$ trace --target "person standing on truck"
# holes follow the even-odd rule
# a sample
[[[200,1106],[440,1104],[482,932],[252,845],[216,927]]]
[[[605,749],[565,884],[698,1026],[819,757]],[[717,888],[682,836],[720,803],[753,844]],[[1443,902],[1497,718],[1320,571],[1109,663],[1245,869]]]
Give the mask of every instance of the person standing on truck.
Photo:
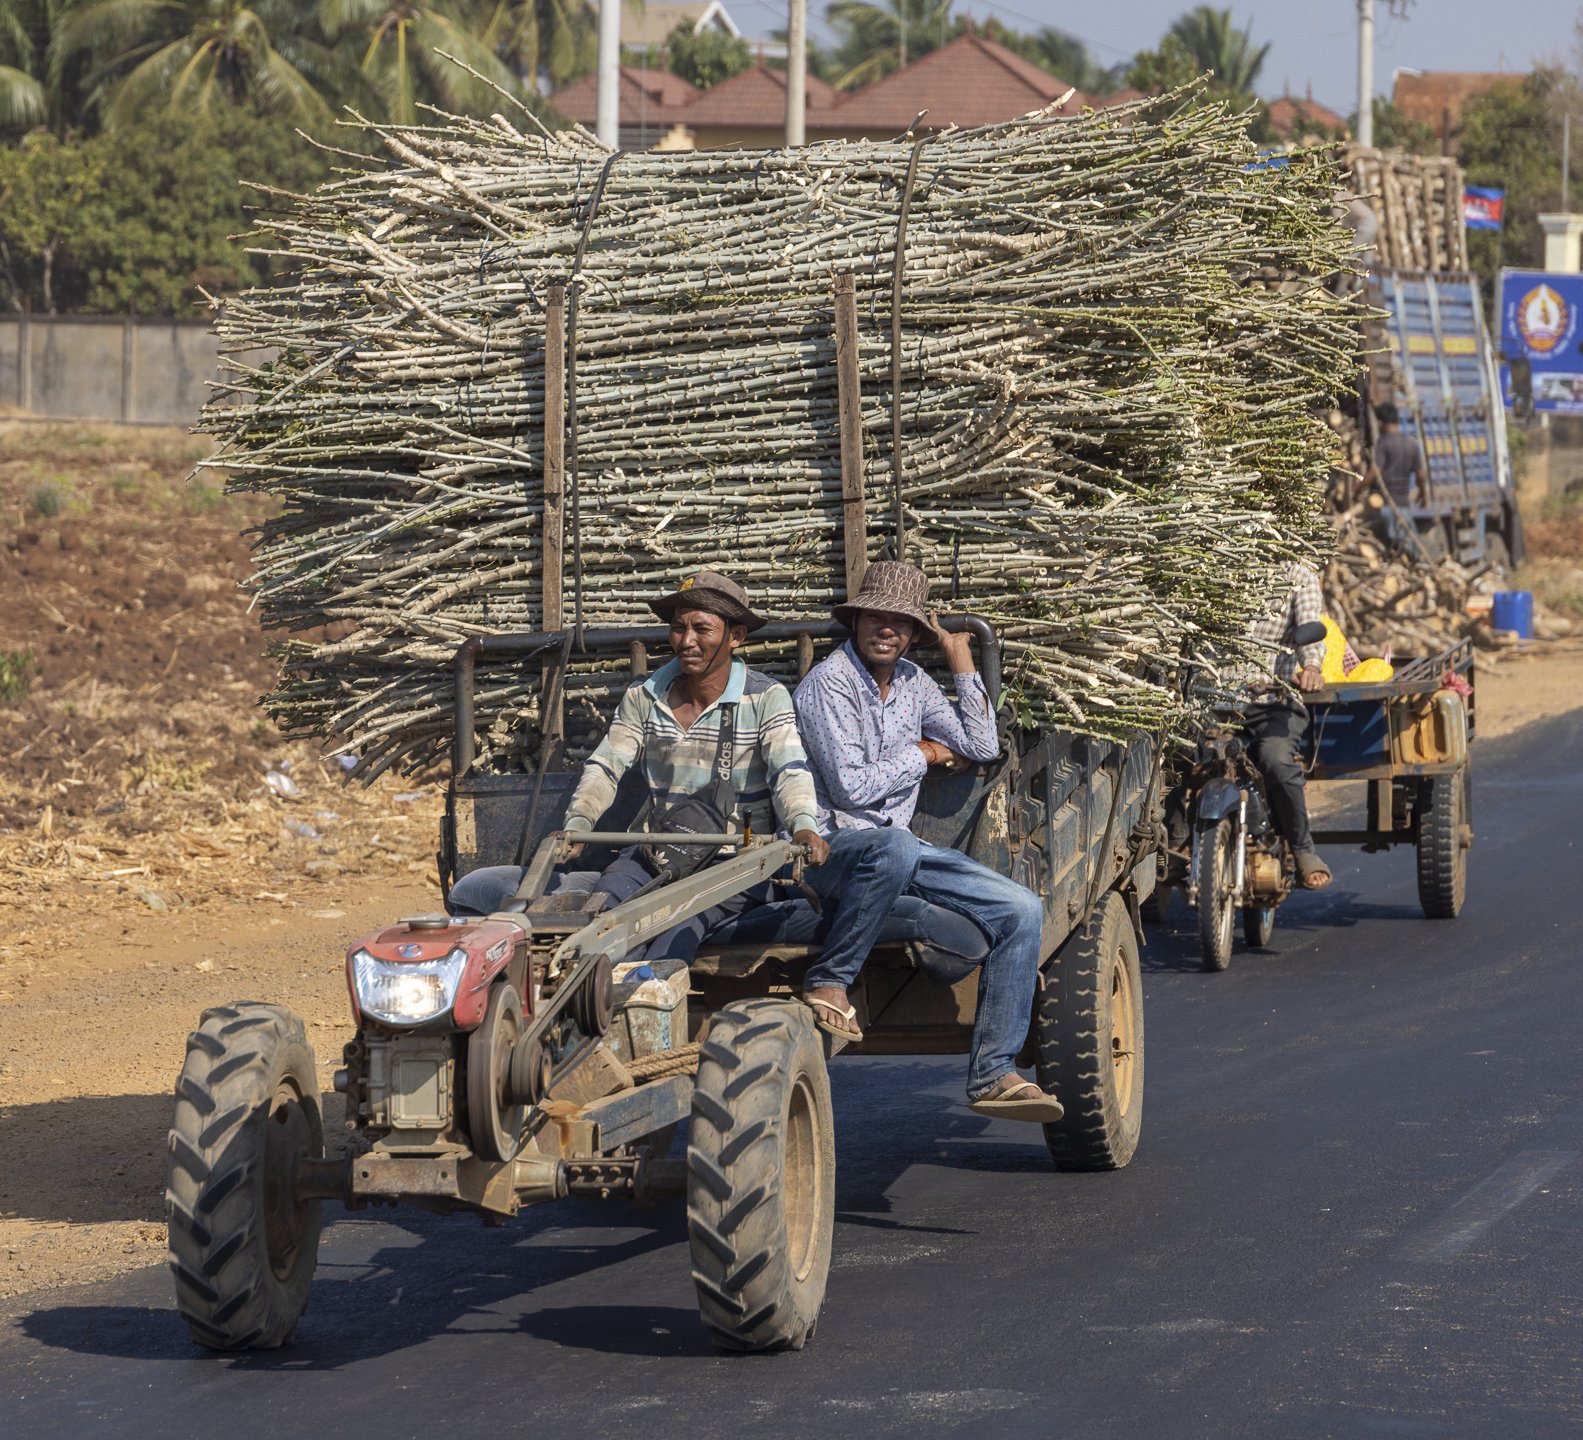
[[[650,608],[667,623],[673,659],[624,694],[610,728],[584,766],[562,825],[569,837],[591,829],[610,806],[623,774],[638,765],[650,791],[645,828],[657,832],[684,828],[692,833],[722,833],[744,812],[753,833],[790,832],[816,866],[826,858],[827,846],[817,827],[815,787],[797,729],[791,696],[784,685],[748,667],[734,654],[765,621],[751,610],[743,587],[715,571],[700,571],[684,579],[676,591],[650,602]],[[691,961],[705,932],[717,923],[774,896],[767,882],[676,925],[627,958]],[[646,847],[627,847],[594,879],[589,871],[577,886],[606,894],[615,905],[652,880],[663,866],[686,866],[686,851],[655,858]],[[447,901],[452,913],[489,914],[517,889],[525,870],[515,866],[475,870],[458,882]],[[567,853],[568,864],[580,857],[584,846],[574,843]]]
[[[1039,896],[954,849],[926,844],[909,830],[925,772],[934,767],[957,771],[996,759],[1001,745],[987,691],[973,663],[968,635],[947,633],[927,606],[927,579],[921,568],[882,560],[869,565],[858,594],[834,609],[835,618],[852,631],[851,639],[810,671],[794,694],[799,726],[814,773],[820,829],[830,843],[829,859],[804,875],[831,917],[820,960],[806,974],[802,995],[822,1029],[849,1040],[862,1039],[848,994],[895,900],[905,891],[965,917],[984,931],[992,946],[982,964],[967,1086],[969,1107],[980,1114],[1051,1124],[1064,1113],[1057,1099],[1017,1073],[1014,1060],[1028,1033],[1041,951],[1043,908]],[[958,703],[954,707],[927,672],[906,658],[908,650],[939,644],[952,672]]]
[[[1390,402],[1377,406],[1376,415],[1380,428],[1367,474],[1368,480],[1379,484],[1389,501],[1382,512],[1386,543],[1399,550],[1406,548],[1409,542],[1405,518],[1412,505],[1426,502],[1427,474],[1420,443],[1402,432],[1398,407]]]
[[[1291,638],[1300,626],[1323,623],[1323,598],[1319,576],[1310,566],[1292,560],[1284,571],[1288,586],[1278,605],[1249,628],[1250,639],[1280,648],[1273,671],[1278,687],[1250,677],[1245,683],[1250,696],[1243,712],[1250,755],[1262,777],[1276,824],[1293,851],[1299,883],[1305,889],[1318,890],[1330,884],[1333,875],[1314,847],[1306,804],[1305,777],[1299,748],[1307,726],[1307,710],[1290,688],[1306,693],[1322,688],[1323,642],[1291,649]]]

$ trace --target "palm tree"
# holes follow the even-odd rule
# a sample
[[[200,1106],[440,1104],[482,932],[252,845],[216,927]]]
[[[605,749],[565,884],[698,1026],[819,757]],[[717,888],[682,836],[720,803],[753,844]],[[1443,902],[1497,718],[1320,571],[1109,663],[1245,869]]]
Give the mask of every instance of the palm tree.
[[[330,109],[314,82],[315,73],[331,71],[334,61],[303,24],[302,7],[284,0],[162,0],[101,0],[70,11],[61,32],[57,56],[63,61],[87,52],[98,60],[96,95],[103,105],[106,125],[114,127],[155,109],[206,115],[222,104],[250,103],[261,110],[306,120],[326,118]]]
[[[363,49],[358,67],[380,96],[385,119],[400,125],[416,123],[419,103],[425,100],[456,112],[486,112],[499,108],[499,95],[492,86],[516,95],[521,88],[513,72],[492,47],[492,41],[506,42],[509,36],[504,18],[496,13],[502,7],[456,0],[425,4],[409,0],[320,0],[317,17],[330,40],[355,41]],[[482,81],[444,57],[442,50],[485,77]],[[491,34],[492,20],[500,27]]]
[[[58,130],[74,117],[68,114],[75,86],[51,64],[52,45],[71,0],[0,0],[0,130],[23,129],[47,123]]]
[[[1212,70],[1218,83],[1234,93],[1250,94],[1270,48],[1269,44],[1254,48],[1250,28],[1240,31],[1234,28],[1230,8],[1217,9],[1209,5],[1200,5],[1176,19],[1168,32],[1187,48],[1200,70]]]
[[[1046,27],[1028,38],[1029,56],[1053,75],[1089,95],[1104,94],[1119,89],[1126,66],[1110,68],[1099,65],[1083,42],[1054,27]]]
[[[885,0],[884,4],[866,0],[835,0],[826,7],[825,18],[842,37],[835,54],[836,85],[849,89],[882,77],[944,43],[951,33],[951,0]]]
[[[504,60],[530,85],[542,75],[553,88],[594,69],[597,56],[597,12],[584,0],[497,0],[479,31],[479,39]],[[641,12],[643,0],[623,0],[627,8]]]

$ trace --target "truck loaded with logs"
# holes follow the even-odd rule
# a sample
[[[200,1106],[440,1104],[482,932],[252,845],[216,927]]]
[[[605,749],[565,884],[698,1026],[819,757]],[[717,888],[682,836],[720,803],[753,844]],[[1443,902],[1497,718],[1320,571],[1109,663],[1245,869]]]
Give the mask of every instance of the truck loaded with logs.
[[[288,283],[227,302],[217,324],[237,363],[233,389],[206,413],[229,483],[279,500],[255,541],[253,588],[282,665],[267,707],[280,727],[356,757],[355,774],[447,772],[437,907],[355,941],[345,959],[354,1027],[335,1086],[346,1097],[347,1146],[327,1146],[312,1051],[289,1009],[249,1000],[211,1010],[191,1037],[177,1093],[168,1202],[177,1302],[199,1342],[222,1350],[284,1343],[306,1304],[323,1204],[406,1204],[504,1221],[529,1204],[684,1194],[701,1316],[725,1349],[799,1348],[813,1333],[830,1261],[836,1180],[827,1061],[838,1048],[905,1055],[967,1049],[987,939],[955,909],[903,894],[847,995],[861,1044],[850,1044],[796,997],[819,948],[819,924],[798,882],[823,840],[802,830],[657,828],[634,767],[588,830],[561,832],[574,782],[660,642],[643,599],[691,571],[727,571],[782,618],[745,638],[753,669],[792,683],[843,639],[829,617],[880,559],[920,566],[972,636],[992,725],[978,759],[929,775],[909,824],[919,844],[971,857],[1039,918],[1037,986],[1021,1055],[1066,1108],[1043,1132],[1057,1170],[1125,1166],[1139,1141],[1145,1075],[1137,916],[1157,872],[1161,751],[1200,724],[1230,667],[1263,658],[1247,635],[1293,555],[1314,555],[1334,438],[1321,419],[1356,359],[1350,304],[1325,282],[1355,258],[1332,208],[1340,172],[1324,152],[1260,167],[1243,117],[1178,94],[1101,112],[786,151],[612,155],[583,133],[527,134],[504,116],[375,134],[384,156],[261,219],[301,269]],[[614,905],[600,878],[610,847],[717,847],[722,858],[689,874],[665,868]],[[782,892],[709,932],[686,965],[633,963],[653,935],[768,883]],[[511,890],[478,914],[441,913],[451,889],[495,867],[516,867]]]

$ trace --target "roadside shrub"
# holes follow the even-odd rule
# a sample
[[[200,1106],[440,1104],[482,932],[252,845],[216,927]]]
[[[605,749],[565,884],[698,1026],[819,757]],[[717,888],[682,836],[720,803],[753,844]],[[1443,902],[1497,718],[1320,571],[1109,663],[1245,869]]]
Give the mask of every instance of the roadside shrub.
[[[29,492],[26,503],[26,513],[30,519],[45,519],[57,517],[64,508],[65,497],[61,488],[53,482],[46,482],[35,487]]]
[[[29,647],[20,649],[0,651],[0,702],[9,703],[19,702],[29,694],[33,681],[40,672],[34,653]]]

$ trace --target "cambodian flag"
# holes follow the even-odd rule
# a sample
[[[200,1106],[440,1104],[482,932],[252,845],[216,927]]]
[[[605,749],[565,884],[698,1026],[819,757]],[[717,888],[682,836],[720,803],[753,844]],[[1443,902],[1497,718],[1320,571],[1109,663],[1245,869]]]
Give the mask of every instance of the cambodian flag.
[[[1468,186],[1464,188],[1463,213],[1465,227],[1470,230],[1501,230],[1505,191],[1500,189]]]

